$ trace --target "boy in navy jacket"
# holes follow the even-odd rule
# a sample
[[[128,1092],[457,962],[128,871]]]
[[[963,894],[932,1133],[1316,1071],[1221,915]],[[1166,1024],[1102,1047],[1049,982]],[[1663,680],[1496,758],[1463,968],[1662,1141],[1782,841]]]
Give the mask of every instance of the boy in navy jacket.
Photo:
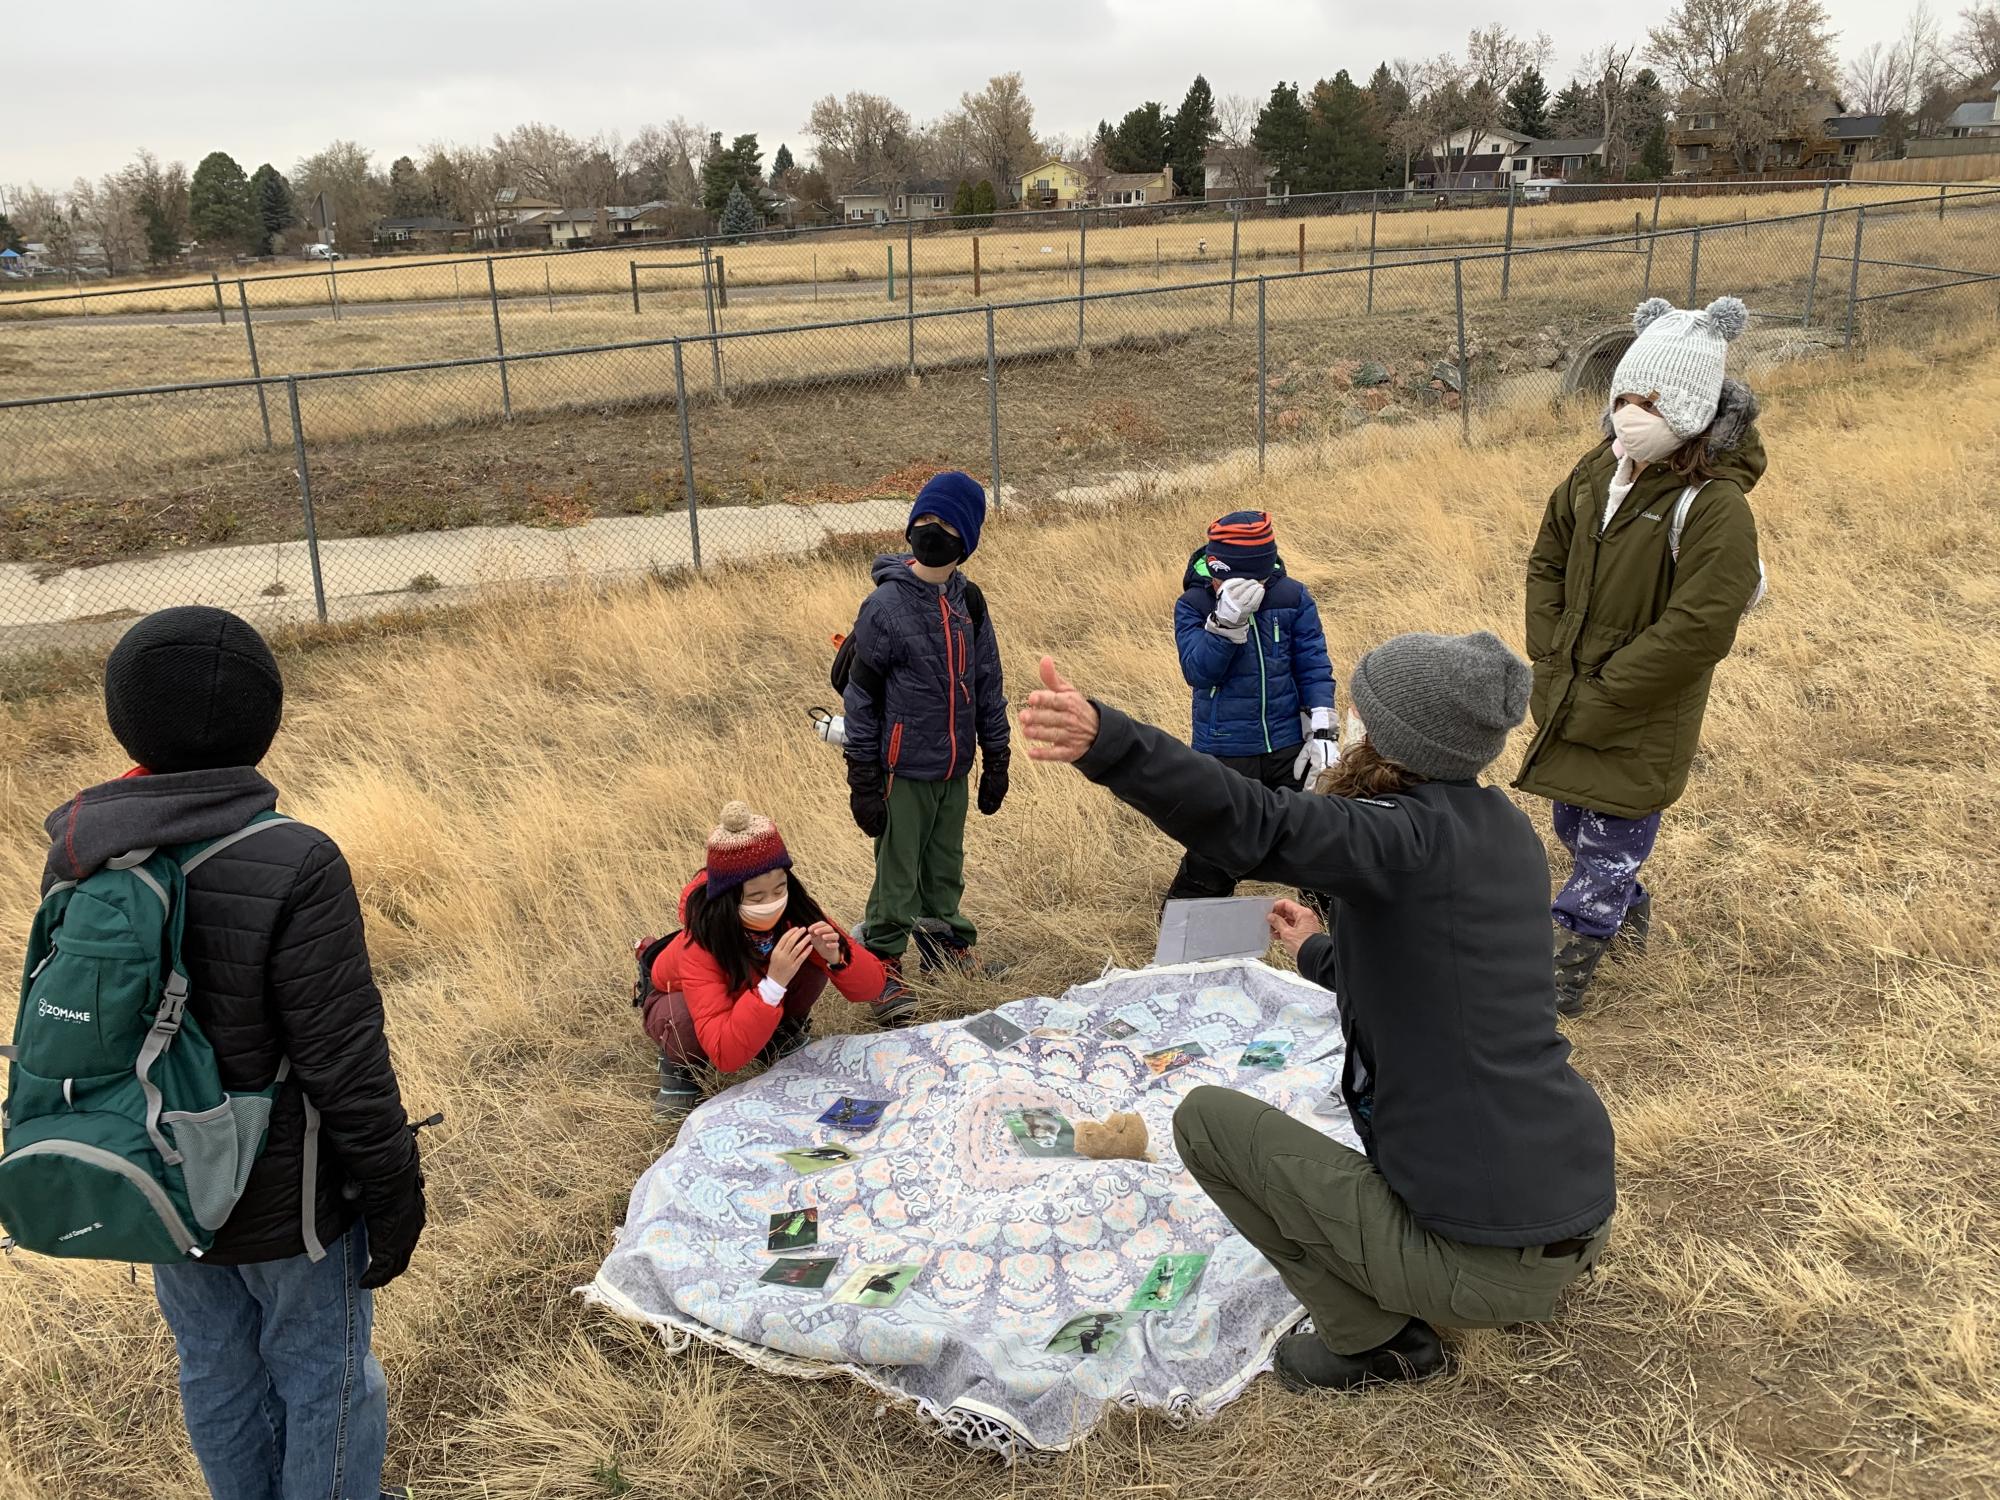
[[[1206,544],[1190,560],[1183,594],[1175,608],[1175,629],[1182,674],[1192,689],[1193,747],[1252,780],[1273,788],[1311,787],[1338,758],[1333,671],[1316,607],[1305,587],[1284,573],[1269,513],[1238,510],[1211,524]],[[1239,875],[1189,851],[1167,892],[1167,900],[1229,896]]]

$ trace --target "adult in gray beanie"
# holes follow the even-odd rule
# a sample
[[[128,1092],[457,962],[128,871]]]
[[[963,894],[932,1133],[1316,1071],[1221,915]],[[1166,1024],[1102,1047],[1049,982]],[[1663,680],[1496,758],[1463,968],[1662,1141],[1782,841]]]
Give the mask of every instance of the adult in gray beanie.
[[[1192,1090],[1174,1116],[1179,1159],[1243,1235],[1265,1255],[1313,1317],[1314,1329],[1279,1342],[1275,1373],[1293,1390],[1332,1389],[1433,1375],[1447,1362],[1434,1325],[1486,1327],[1551,1319],[1564,1289],[1602,1253],[1615,1203],[1612,1126],[1596,1093],[1573,1069],[1558,1025],[1546,934],[1547,858],[1530,822],[1503,792],[1476,780],[1526,713],[1530,668],[1492,634],[1461,636],[1403,635],[1364,655],[1352,678],[1347,743],[1320,796],[1268,788],[1080,693],[1048,661],[1021,717],[1032,759],[1072,763],[1193,852],[1239,876],[1326,892],[1334,899],[1331,936],[1303,906],[1279,900],[1271,929],[1307,978],[1337,992],[1347,1054],[1341,1092],[1363,1154],[1249,1095],[1211,1086]]]

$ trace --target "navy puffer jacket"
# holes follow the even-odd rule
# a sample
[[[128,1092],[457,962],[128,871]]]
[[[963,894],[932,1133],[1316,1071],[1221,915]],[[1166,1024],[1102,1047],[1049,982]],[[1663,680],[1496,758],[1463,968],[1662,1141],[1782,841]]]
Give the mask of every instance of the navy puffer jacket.
[[[1216,603],[1215,588],[1200,569],[1198,551],[1184,580],[1186,589],[1175,608],[1175,630],[1183,676],[1193,690],[1193,748],[1220,757],[1249,757],[1300,745],[1305,739],[1299,715],[1313,708],[1334,708],[1334,675],[1315,603],[1303,585],[1281,573],[1269,580],[1260,610],[1251,618],[1248,638],[1241,646],[1207,628]]]
[[[976,628],[966,605],[966,579],[957,570],[943,586],[925,583],[912,572],[910,555],[878,557],[871,570],[876,589],[862,605],[854,631],[857,659],[875,666],[887,683],[880,704],[859,680],[850,680],[844,695],[848,759],[882,764],[891,774],[928,782],[948,781],[972,772],[975,748],[991,761],[1008,754],[1009,732],[1001,662],[990,618]]]

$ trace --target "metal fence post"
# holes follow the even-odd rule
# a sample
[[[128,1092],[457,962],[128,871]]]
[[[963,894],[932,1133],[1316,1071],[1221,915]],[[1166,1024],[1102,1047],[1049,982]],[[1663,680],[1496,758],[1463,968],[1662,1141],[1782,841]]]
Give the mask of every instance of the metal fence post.
[[[1454,259],[1454,277],[1458,347],[1458,369],[1462,443],[1470,444],[1469,417],[1470,400],[1467,338],[1464,310],[1463,259]]]
[[[1938,203],[1938,218],[1941,223],[1945,216],[1947,187],[1940,184]]]
[[[502,398],[504,420],[511,421],[511,394],[493,259],[489,256],[485,261],[489,284],[489,298],[491,306]]]
[[[1379,207],[1371,196],[1370,231],[1368,262],[1366,302],[1366,313],[1372,315],[1374,297]]]
[[[297,378],[288,376],[286,380],[291,423],[294,441],[296,471],[300,489],[310,570],[318,620],[323,624],[327,622],[328,616],[311,492],[308,462],[304,443]]]
[[[705,239],[701,248],[705,298],[712,358],[713,385],[719,399],[726,396],[721,367],[719,334],[712,267],[712,254],[710,246]]]
[[[337,288],[337,264],[329,261],[328,279],[333,315],[336,321],[342,319],[342,311]]]
[[[1087,251],[1087,211],[1079,209],[1078,288],[1078,321],[1077,346],[1079,350],[1085,348],[1085,294]]]
[[[895,281],[893,245],[885,245],[887,268],[887,290],[886,299],[893,302],[895,298]]]
[[[272,437],[266,392],[261,379],[261,370],[244,280],[238,277],[237,283],[244,327],[253,378],[259,380],[256,389],[266,450],[272,447]]]
[[[545,294],[547,301],[547,310],[552,315],[554,310],[553,301],[552,280],[548,260],[545,255],[544,260],[545,284]]]
[[[906,374],[913,377],[916,373],[915,350],[914,297],[914,220],[912,216],[906,220],[905,290],[906,316],[907,359]]]
[[[673,339],[673,353],[677,411],[679,422],[685,501],[688,511],[693,565],[698,572],[702,566],[699,533],[698,506],[692,457],[687,393],[681,340]]]
[[[637,275],[637,264],[635,260],[629,262],[630,272],[632,310],[635,316],[640,315],[640,302]]]
[[[1806,287],[1802,327],[1810,327],[1821,260],[1832,185],[1830,180],[1823,184],[1822,204],[1818,218],[1810,276]]]
[[[1686,306],[1690,309],[1696,307],[1699,264],[1701,245],[1701,226],[1697,224],[1692,233],[1690,268]]]
[[[997,511],[1001,502],[1001,471],[995,318],[994,310],[990,302],[985,308],[985,321],[991,474],[991,495],[993,507]]]
[[[726,267],[726,257],[719,253],[714,256],[717,306],[719,310],[726,310],[728,306],[728,297]]]
[[[1511,257],[1514,239],[1514,225],[1516,201],[1516,185],[1510,173],[1508,186],[1506,219],[1502,263],[1502,275],[1500,293],[1502,301],[1507,300],[1510,293],[1511,271]]]
[[[1241,205],[1240,201],[1233,206],[1232,215],[1232,240],[1229,297],[1229,322],[1233,325],[1235,317],[1240,242]]]
[[[1645,271],[1642,292],[1642,301],[1651,297],[1651,279],[1658,234],[1664,182],[1656,182],[1650,233],[1647,242]]]
[[[218,271],[211,270],[212,282],[219,323],[226,327],[226,314],[222,291],[220,284]],[[1942,200],[1941,198],[1940,219],[1942,216]]]
[[[1855,335],[1858,296],[1858,282],[1860,272],[1866,209],[1865,205],[1856,208],[1856,222],[1850,271],[1850,285],[1845,334],[1843,348],[1851,351]]]
[[[1266,278],[1261,273],[1257,279],[1257,448],[1259,473],[1264,473],[1266,461],[1268,384],[1267,349]]]

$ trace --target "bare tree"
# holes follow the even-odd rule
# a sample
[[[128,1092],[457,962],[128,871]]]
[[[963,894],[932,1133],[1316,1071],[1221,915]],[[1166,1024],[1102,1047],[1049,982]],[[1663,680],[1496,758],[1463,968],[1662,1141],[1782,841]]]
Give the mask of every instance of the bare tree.
[[[77,233],[70,207],[60,196],[30,183],[27,188],[13,193],[13,217],[24,241],[43,245],[52,264],[68,269],[75,265]]]
[[[1457,179],[1459,169],[1452,164],[1456,154],[1469,159],[1500,130],[1507,93],[1526,70],[1545,65],[1554,48],[1546,33],[1522,39],[1497,22],[1470,33],[1463,60],[1449,53],[1438,55],[1419,69],[1411,91],[1411,119],[1421,123],[1425,149]],[[1405,139],[1392,139],[1406,154],[1406,176],[1409,148]],[[1455,153],[1452,142],[1463,134],[1463,149]]]
[[[312,205],[323,193],[328,215],[333,221],[336,246],[348,251],[364,250],[371,244],[373,223],[385,210],[388,198],[387,181],[372,168],[369,151],[353,141],[335,141],[323,150],[299,161],[290,178],[301,214],[310,222],[318,222]]]
[[[1939,21],[1922,0],[1908,14],[1902,31],[1892,44],[1872,43],[1851,60],[1842,81],[1847,108],[1867,114],[1915,113],[1927,94],[1951,81],[1951,71]]]
[[[1587,53],[1583,60],[1581,77],[1588,81],[1598,107],[1601,132],[1604,138],[1606,170],[1613,180],[1621,180],[1628,175],[1625,120],[1630,98],[1631,64],[1637,48],[1608,43]]]
[[[1761,173],[1776,142],[1810,135],[1818,123],[1813,117],[1829,95],[1836,73],[1832,33],[1822,0],[1683,0],[1664,26],[1649,31],[1649,57],[1664,69],[1680,89],[1682,109],[1715,113],[1742,170]]]
[[[1980,0],[1960,13],[1961,26],[1952,43],[1960,68],[1971,78],[1982,80],[2000,76],[2000,4],[1993,0]]]
[[[1036,165],[1037,143],[1033,128],[1033,106],[1027,96],[1021,75],[1015,71],[993,76],[981,92],[961,95],[961,109],[970,122],[982,164],[998,190],[1017,182],[1023,173]]]
[[[918,130],[914,155],[916,164],[922,172],[948,182],[975,181],[982,175],[985,159],[979,129],[966,111],[957,109]]]
[[[817,140],[818,164],[836,197],[863,179],[892,176],[907,169],[915,141],[910,114],[885,97],[854,90],[842,98],[829,94],[813,105],[803,129]]]
[[[623,161],[627,192],[636,201],[662,200],[683,207],[698,203],[700,194],[697,165],[705,149],[709,133],[705,125],[689,122],[682,116],[663,125],[644,125],[624,150]]]

